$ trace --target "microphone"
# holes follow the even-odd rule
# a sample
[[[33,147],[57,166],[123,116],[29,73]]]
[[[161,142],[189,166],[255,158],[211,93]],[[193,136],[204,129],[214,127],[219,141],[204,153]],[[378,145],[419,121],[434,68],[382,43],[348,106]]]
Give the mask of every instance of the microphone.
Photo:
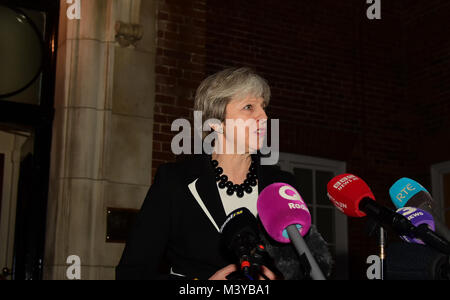
[[[429,247],[417,244],[412,244],[401,242],[397,242],[391,244],[387,249],[386,278],[389,280],[450,280],[450,260],[449,256],[441,253]]]
[[[260,194],[257,201],[257,208],[259,217],[267,233],[275,240],[281,243],[292,243],[296,249],[301,258],[305,257],[309,264],[311,277],[316,280],[326,280],[316,261],[307,246],[303,238],[308,232],[311,226],[311,216],[305,203],[298,192],[290,185],[283,183],[275,183],[266,187]]]
[[[260,241],[258,223],[254,215],[246,208],[240,208],[232,212],[231,212],[220,229],[220,233],[222,234],[223,242],[230,251],[239,259],[240,269],[244,275],[244,279],[254,280],[257,275],[261,275],[267,279],[264,274],[259,274],[259,268],[267,262],[268,264],[268,256],[264,246]],[[228,279],[236,279],[242,277],[238,274],[234,274]]]
[[[402,215],[398,214],[394,211],[375,202],[375,198],[368,185],[360,178],[351,174],[342,174],[332,179],[327,186],[328,196],[335,206],[345,214],[354,217],[363,217],[368,215],[381,223],[390,227],[400,235],[410,235],[419,238],[428,245],[433,247],[440,251],[450,254],[450,244],[445,240],[432,231],[426,226],[415,227],[407,218]]]
[[[419,183],[409,178],[402,178],[393,184],[389,191],[390,197],[396,208],[401,208],[405,206],[414,207],[424,210],[431,214],[435,223],[436,232],[448,241],[450,240],[450,231],[440,217],[440,215],[435,206],[434,207],[435,202],[428,191]]]
[[[418,207],[410,203],[411,198],[420,192],[424,192],[429,193],[422,185],[415,181],[411,179],[407,178],[401,178],[393,184],[389,190],[390,197],[396,208],[401,208],[407,206]],[[414,203],[420,205],[423,203]]]
[[[425,211],[414,207],[404,207],[397,210],[396,212],[404,216],[416,227],[423,226],[427,226],[433,231],[435,231],[435,225],[434,220],[432,215]],[[421,239],[410,236],[401,236],[401,239],[409,243],[421,244],[424,245],[424,243]]]

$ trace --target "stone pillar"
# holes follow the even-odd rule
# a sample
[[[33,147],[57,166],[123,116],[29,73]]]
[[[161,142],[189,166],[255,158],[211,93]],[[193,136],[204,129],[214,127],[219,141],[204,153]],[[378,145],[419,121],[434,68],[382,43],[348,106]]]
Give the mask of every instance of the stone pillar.
[[[77,254],[81,261],[81,279],[115,279],[114,268],[118,263],[125,245],[106,243],[106,227],[107,207],[139,209],[151,182],[155,61],[155,21],[156,9],[153,0],[107,0],[81,1],[81,20],[70,20],[66,17],[67,3],[62,0],[61,5],[55,99],[55,114],[48,207],[44,279],[66,279],[67,257]],[[119,36],[124,37],[123,26],[134,28],[125,32],[134,43],[127,45],[119,42]],[[122,33],[116,31],[122,27]]]

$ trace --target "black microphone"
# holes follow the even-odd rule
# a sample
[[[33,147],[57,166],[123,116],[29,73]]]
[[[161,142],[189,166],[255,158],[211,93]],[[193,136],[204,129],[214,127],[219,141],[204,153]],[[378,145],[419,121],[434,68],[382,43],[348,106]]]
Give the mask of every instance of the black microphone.
[[[433,205],[434,201],[429,193],[424,191],[420,191],[420,192],[413,196],[408,202],[408,206],[415,207],[421,209],[430,213],[433,217],[435,225],[435,229],[436,233],[437,233],[443,237],[448,241],[450,241],[450,231],[444,223],[440,217],[436,209]]]
[[[450,280],[450,257],[423,245],[400,242],[390,244],[387,249],[386,274],[386,279],[391,280]]]
[[[238,273],[232,275],[229,279],[248,279],[253,280],[260,276],[269,279],[259,270],[263,265],[272,267],[272,264],[259,235],[260,231],[258,226],[258,222],[255,216],[246,208],[240,208],[230,213],[220,230],[222,237],[223,244],[238,259],[242,276]]]

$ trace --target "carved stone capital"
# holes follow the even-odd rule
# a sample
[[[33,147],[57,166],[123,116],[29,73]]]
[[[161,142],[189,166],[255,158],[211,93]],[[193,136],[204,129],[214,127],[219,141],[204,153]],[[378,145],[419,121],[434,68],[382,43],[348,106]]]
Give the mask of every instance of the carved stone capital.
[[[115,35],[116,40],[120,45],[122,47],[127,47],[131,46],[135,47],[137,42],[143,38],[143,26],[139,24],[132,24],[126,23],[119,21],[117,21],[115,27],[116,33],[116,37]]]

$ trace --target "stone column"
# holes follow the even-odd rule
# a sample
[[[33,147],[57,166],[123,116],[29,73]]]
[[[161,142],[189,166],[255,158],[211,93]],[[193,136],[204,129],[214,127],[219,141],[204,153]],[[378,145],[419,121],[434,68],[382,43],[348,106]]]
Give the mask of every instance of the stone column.
[[[55,114],[48,207],[44,279],[66,279],[67,257],[77,254],[81,261],[81,279],[114,279],[114,268],[118,263],[125,245],[106,243],[106,227],[107,207],[139,209],[151,182],[154,91],[155,29],[156,10],[153,0],[109,0],[81,1],[81,20],[69,20],[66,15],[68,5],[62,0],[61,9],[55,99]],[[134,42],[127,46],[119,42],[119,34],[115,31],[127,25],[137,30],[125,31]]]

